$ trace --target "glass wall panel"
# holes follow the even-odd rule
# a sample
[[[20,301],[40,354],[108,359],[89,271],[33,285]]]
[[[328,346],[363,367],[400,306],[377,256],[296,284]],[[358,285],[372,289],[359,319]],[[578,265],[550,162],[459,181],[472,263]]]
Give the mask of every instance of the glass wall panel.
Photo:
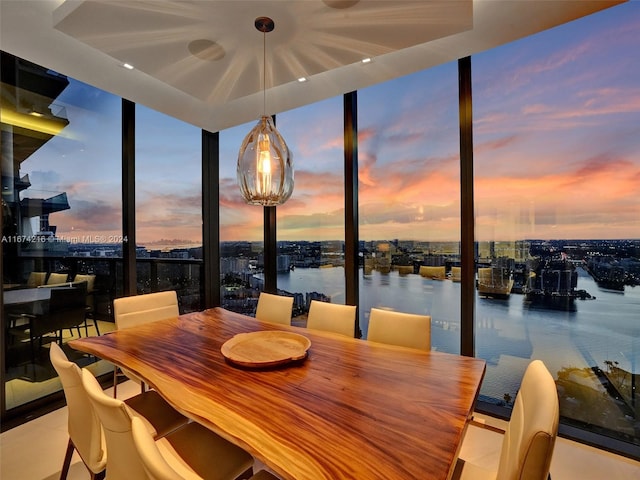
[[[640,6],[633,1],[473,57],[475,200],[478,249],[478,283],[492,284],[496,290],[480,292],[477,301],[477,355],[488,362],[480,400],[511,408],[526,366],[533,359],[542,359],[556,380],[560,401],[561,422],[625,441],[640,443],[636,386],[640,356],[640,208],[638,193],[640,189],[640,66],[631,60],[640,48]]]
[[[252,122],[220,132],[220,163],[219,168],[220,182],[220,265],[221,277],[220,282],[222,306],[230,310],[251,315],[255,313],[258,297],[264,286],[263,268],[264,260],[263,207],[248,205],[244,202],[237,183],[236,170],[238,154],[242,141],[254,126],[256,122]]]
[[[4,337],[6,409],[11,409],[61,389],[57,376],[49,361],[49,344],[57,341],[71,360],[100,374],[113,368],[104,362],[75,351],[67,346],[68,340],[82,336],[101,334],[113,329],[110,304],[122,277],[117,274],[121,249],[121,152],[120,99],[107,93],[45,68],[2,53],[2,199],[3,307],[2,318]]]
[[[278,294],[294,296],[293,323],[304,324],[311,300],[317,300],[345,304],[344,237],[344,190],[343,107],[342,96],[331,99],[277,115],[277,127],[285,139],[293,156],[295,172],[295,187],[292,196],[284,205],[277,207],[278,273],[277,280]]]
[[[202,230],[201,129],[140,105],[136,105],[136,225],[137,289],[140,294],[174,289],[177,293],[181,313],[201,310]]]
[[[359,235],[361,243],[362,273],[360,280],[360,320],[363,336],[367,336],[369,313],[372,307],[432,316],[432,349],[457,353],[460,348],[460,193],[457,64],[446,64],[441,66],[358,91],[359,157]]]

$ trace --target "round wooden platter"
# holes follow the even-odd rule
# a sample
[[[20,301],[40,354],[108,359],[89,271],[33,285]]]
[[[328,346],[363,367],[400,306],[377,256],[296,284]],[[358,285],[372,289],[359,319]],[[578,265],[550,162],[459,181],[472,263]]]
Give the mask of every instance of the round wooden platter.
[[[310,340],[306,337],[296,333],[284,331],[258,331],[256,332],[237,334],[222,345],[221,352],[228,362],[248,368],[262,368],[278,366],[304,359],[311,344]]]

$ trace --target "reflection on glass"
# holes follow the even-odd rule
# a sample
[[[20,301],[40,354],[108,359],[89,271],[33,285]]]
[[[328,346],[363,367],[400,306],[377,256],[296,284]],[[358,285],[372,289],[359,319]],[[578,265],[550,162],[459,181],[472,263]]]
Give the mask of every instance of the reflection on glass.
[[[202,309],[200,294],[201,288],[202,246],[201,132],[198,128],[142,106],[136,105],[136,247],[138,293],[148,293],[167,290],[176,290],[181,314]]]
[[[342,97],[337,97],[277,115],[278,127],[287,141],[296,161],[296,180],[294,193],[287,203],[277,208],[277,232],[278,246],[277,267],[278,273],[277,280],[278,294],[294,297],[292,323],[305,326],[311,300],[345,304],[344,241],[344,177],[343,128],[341,122],[335,120],[342,118]]]
[[[359,91],[359,204],[362,274],[360,281],[360,319],[363,333],[366,338],[370,308],[378,308],[432,316],[432,349],[455,353],[460,350],[460,283],[454,269],[460,269],[460,211],[457,68],[456,64],[448,64]]]
[[[237,184],[237,165],[238,151],[245,135],[252,125],[246,124],[220,132],[220,163],[219,167],[220,185],[220,262],[220,292],[222,306],[230,310],[254,316],[259,294],[264,288],[263,273],[264,269],[263,216],[263,207],[248,205],[243,198]]]
[[[639,66],[625,59],[640,47],[639,38],[634,32],[640,22],[640,8],[626,4],[473,57],[475,200],[478,247],[478,296],[476,306],[476,355],[487,360],[487,371],[481,393],[481,401],[511,409],[526,366],[533,359],[542,359],[556,379],[560,401],[561,422],[638,445],[637,365],[640,358],[640,257],[640,210],[637,203],[640,138],[628,125],[640,125],[640,110],[627,101],[637,89]]]
[[[88,355],[82,355],[68,347],[69,340],[82,336],[98,335],[114,329],[109,312],[116,285],[116,254],[122,244],[120,186],[120,99],[42,67],[2,52],[2,203],[3,223],[2,238],[3,258],[4,338],[6,406],[8,410],[62,389],[48,356],[50,342],[57,342],[73,362],[102,374],[113,367]]]

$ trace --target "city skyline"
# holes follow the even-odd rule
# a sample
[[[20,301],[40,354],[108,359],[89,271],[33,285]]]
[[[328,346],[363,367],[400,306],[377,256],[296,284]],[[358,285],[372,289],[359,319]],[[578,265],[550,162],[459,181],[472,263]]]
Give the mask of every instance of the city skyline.
[[[540,238],[594,239],[638,238],[640,203],[640,85],[640,67],[628,57],[640,47],[640,4],[630,2],[473,57],[475,195],[476,233],[478,240]],[[457,241],[459,237],[459,179],[456,64],[448,64],[359,91],[359,161],[360,239],[367,240],[380,236],[413,240]],[[71,209],[50,215],[61,236],[118,234],[121,229],[119,123],[119,99],[72,81],[74,87],[55,101],[67,107],[71,124],[22,165],[21,175],[29,173],[33,191],[67,192]],[[139,106],[137,110],[137,243],[144,244],[167,238],[201,242],[200,185],[200,129]],[[278,240],[327,240],[344,238],[342,130],[342,97],[277,114],[277,124],[293,153],[297,185],[289,202],[278,209]],[[243,204],[234,178],[237,149],[254,122],[220,132],[221,241],[262,240],[263,209]]]

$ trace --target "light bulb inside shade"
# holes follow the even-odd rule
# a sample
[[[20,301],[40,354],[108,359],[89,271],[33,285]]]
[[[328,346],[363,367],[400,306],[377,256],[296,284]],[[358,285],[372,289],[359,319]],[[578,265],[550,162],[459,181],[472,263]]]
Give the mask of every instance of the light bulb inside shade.
[[[256,188],[259,194],[263,196],[268,194],[271,183],[271,168],[272,158],[270,152],[270,142],[268,136],[259,133],[257,157],[257,179]]]
[[[249,204],[268,206],[273,206],[282,204],[288,200],[293,192],[294,180],[293,160],[285,141],[275,127],[271,116],[262,116],[256,125],[247,135],[242,144],[238,155],[237,178],[243,199]]]

